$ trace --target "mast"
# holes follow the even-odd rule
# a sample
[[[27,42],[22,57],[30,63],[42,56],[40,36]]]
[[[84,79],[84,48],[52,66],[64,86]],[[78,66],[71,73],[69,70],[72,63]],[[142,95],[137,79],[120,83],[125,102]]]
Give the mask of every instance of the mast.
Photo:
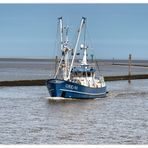
[[[59,18],[57,19],[59,19],[60,27],[60,37],[61,41],[60,39],[61,45],[61,50],[63,50],[63,18],[61,17]]]
[[[68,53],[70,50],[68,46],[68,27],[64,27],[63,24],[63,20],[61,16],[59,19],[58,17],[60,29],[60,43],[61,47],[60,47],[62,52],[62,56],[60,60],[59,65],[58,67],[55,75],[54,78],[56,78],[60,69],[61,67],[63,71],[63,79],[66,80],[67,80],[68,72],[69,65],[68,60]]]
[[[65,38],[63,48],[64,62],[63,72],[63,76],[64,80],[67,80],[68,74],[69,65],[68,60],[68,54],[70,50],[68,46],[68,26],[64,27],[64,34],[65,32],[64,40]]]
[[[81,49],[84,50],[83,57],[81,64],[82,65],[87,65],[87,48],[89,48],[84,46],[86,45],[81,44]]]
[[[86,46],[86,25],[85,23],[84,34],[84,44],[81,44],[80,47],[82,51],[83,49],[83,58],[81,64],[82,65],[87,65],[87,52],[88,46]]]
[[[59,20],[60,30],[60,43],[61,47],[60,47],[62,52],[63,48],[63,21],[62,17],[59,17],[58,20]],[[54,78],[56,78],[61,65],[63,58],[63,54],[62,56],[59,63],[58,67],[55,74]]]
[[[66,79],[70,79],[70,76],[73,65],[76,54],[77,48],[79,41],[82,29],[83,26],[85,22],[86,18],[84,17],[82,17],[82,18],[79,29],[78,30],[78,34],[75,46],[74,51],[74,53],[71,63],[68,75],[68,78]]]

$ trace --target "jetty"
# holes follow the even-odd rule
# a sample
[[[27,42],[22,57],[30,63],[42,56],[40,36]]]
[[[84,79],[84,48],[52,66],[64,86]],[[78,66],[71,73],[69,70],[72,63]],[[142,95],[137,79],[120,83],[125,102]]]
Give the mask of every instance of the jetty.
[[[41,80],[22,80],[6,81],[0,81],[0,86],[45,86],[45,84],[47,80],[43,79],[39,79]],[[129,80],[129,75],[122,75],[118,76],[106,76],[104,77],[105,81],[118,81],[125,80]],[[130,79],[132,80],[141,79],[148,79],[148,74],[140,74],[138,75],[130,75]]]

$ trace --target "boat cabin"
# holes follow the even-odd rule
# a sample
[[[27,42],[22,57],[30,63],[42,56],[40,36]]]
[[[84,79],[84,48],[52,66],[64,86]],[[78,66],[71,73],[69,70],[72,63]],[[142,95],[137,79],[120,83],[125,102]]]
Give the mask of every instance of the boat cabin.
[[[73,67],[72,72],[71,70],[71,74],[72,78],[77,77],[93,77],[95,75],[95,71],[96,71],[93,67],[89,68],[85,66],[86,67],[82,66],[80,67]]]
[[[80,67],[73,67],[72,71],[71,72],[71,78],[72,82],[74,82],[85,86],[92,87],[96,87],[95,71],[96,71],[93,67],[89,67],[85,65],[85,66],[80,65],[82,66]],[[98,82],[99,84],[99,80],[97,80]]]

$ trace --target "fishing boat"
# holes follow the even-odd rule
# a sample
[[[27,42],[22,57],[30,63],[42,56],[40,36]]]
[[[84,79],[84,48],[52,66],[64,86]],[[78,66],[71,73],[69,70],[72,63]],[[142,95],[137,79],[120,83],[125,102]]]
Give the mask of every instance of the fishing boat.
[[[46,81],[47,88],[51,97],[60,97],[64,98],[81,99],[93,99],[103,97],[105,97],[107,93],[106,85],[104,81],[104,77],[100,74],[97,78],[96,75],[96,69],[94,65],[90,64],[88,64],[87,56],[88,46],[86,45],[85,36],[83,42],[83,44],[80,43],[80,41],[82,30],[85,35],[86,23],[86,18],[82,17],[79,28],[78,27],[76,42],[74,46],[74,48],[70,48],[68,38],[68,27],[64,27],[63,23],[63,19],[62,17],[58,18],[58,19],[60,31],[60,43],[61,57],[59,61],[58,60],[58,64],[54,77]],[[79,48],[82,52],[82,59],[76,59],[76,55],[80,55],[77,52],[78,45],[81,48]],[[71,58],[69,58],[69,55],[71,55]]]

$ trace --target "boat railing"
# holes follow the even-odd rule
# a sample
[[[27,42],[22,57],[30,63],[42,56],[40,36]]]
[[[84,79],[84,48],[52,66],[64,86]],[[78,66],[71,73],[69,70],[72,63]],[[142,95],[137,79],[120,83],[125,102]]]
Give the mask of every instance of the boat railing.
[[[101,83],[104,83],[104,76],[102,75],[98,75],[100,76],[96,76],[96,79],[100,80]]]
[[[97,67],[93,64],[89,64],[88,63],[87,68],[94,68]],[[75,67],[82,67],[83,65],[78,64],[80,63],[76,63],[72,66]],[[86,66],[85,64],[84,66]]]

